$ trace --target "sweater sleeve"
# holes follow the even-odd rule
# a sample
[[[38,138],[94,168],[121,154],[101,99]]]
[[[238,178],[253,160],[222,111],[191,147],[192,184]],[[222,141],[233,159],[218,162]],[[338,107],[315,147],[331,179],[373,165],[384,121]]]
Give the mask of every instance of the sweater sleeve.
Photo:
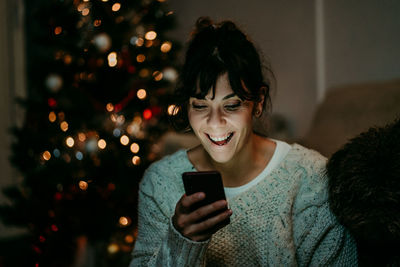
[[[138,234],[134,249],[132,254],[133,258],[129,267],[138,266],[202,266],[205,252],[208,242],[194,242],[182,236],[172,225],[170,212],[165,207],[168,198],[166,189],[161,186],[160,174],[154,168],[150,168],[145,174],[139,190],[138,225]],[[176,203],[173,203],[174,208]]]

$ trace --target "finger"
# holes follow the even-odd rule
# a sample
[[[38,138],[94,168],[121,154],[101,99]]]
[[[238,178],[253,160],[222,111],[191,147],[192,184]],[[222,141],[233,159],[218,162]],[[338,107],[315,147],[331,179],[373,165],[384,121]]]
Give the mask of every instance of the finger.
[[[232,210],[228,209],[224,211],[215,216],[208,219],[199,223],[198,222],[197,228],[198,232],[203,234],[208,233],[214,234],[216,232],[227,225],[227,220],[232,214]]]
[[[219,214],[218,215],[199,223],[190,225],[183,230],[183,235],[195,241],[201,241],[205,240],[209,238],[215,233],[219,230],[227,225],[227,219],[232,215],[232,211],[230,209],[225,211],[224,211]]]
[[[194,204],[204,199],[205,198],[205,194],[203,192],[199,192],[188,196],[186,194],[184,195],[183,196],[180,201],[182,208],[184,208],[186,210],[190,210],[190,207]]]
[[[188,215],[188,220],[191,222],[195,223],[207,216],[222,209],[226,209],[227,207],[227,201],[225,200],[220,200],[213,203],[199,208]]]

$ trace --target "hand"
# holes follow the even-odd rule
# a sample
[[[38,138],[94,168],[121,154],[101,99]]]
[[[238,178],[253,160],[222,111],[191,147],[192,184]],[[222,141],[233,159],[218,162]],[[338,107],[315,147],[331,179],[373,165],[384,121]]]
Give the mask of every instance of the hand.
[[[178,202],[175,209],[175,213],[172,219],[173,224],[177,231],[178,231],[184,236],[194,241],[203,241],[209,239],[215,232],[227,225],[222,222],[231,216],[232,212],[230,209],[222,211],[215,216],[202,221],[201,219],[214,212],[227,208],[227,200],[220,200],[208,205],[199,208],[193,211],[191,209],[192,205],[204,199],[206,195],[202,192],[198,192],[187,197],[185,193]]]

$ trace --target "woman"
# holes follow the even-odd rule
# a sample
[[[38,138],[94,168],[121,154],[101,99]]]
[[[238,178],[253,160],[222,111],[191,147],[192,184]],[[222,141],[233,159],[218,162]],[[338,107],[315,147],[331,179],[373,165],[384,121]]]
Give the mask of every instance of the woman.
[[[200,18],[197,22],[195,31],[189,45],[181,77],[181,83],[176,92],[176,105],[179,109],[178,115],[174,117],[176,126],[192,129],[202,144],[189,150],[181,150],[155,163],[147,170],[141,183],[139,195],[138,235],[133,254],[132,266],[285,266],[356,265],[356,249],[352,239],[342,226],[338,224],[328,207],[326,180],[324,173],[326,159],[317,153],[297,145],[290,145],[284,142],[263,137],[253,131],[253,122],[261,116],[269,103],[269,85],[264,79],[259,55],[253,45],[243,33],[230,21],[214,24],[207,18]],[[206,197],[202,192],[185,196],[181,177],[183,172],[215,170],[221,173],[228,201],[221,200],[192,211],[191,206]],[[220,211],[217,215],[205,220],[201,220],[208,215]],[[230,225],[222,223],[230,217]]]

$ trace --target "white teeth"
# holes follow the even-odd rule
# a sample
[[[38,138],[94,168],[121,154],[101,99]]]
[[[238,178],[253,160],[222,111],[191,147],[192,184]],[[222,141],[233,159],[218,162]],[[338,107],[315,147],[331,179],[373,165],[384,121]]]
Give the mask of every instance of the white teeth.
[[[209,135],[210,139],[213,141],[218,142],[226,140],[231,134],[231,133],[228,134],[222,137],[213,137]]]

